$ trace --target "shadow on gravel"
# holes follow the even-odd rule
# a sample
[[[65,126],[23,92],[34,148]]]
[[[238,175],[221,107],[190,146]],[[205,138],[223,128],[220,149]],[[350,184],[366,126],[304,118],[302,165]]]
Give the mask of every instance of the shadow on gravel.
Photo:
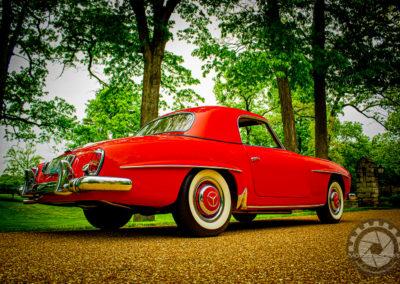
[[[296,227],[301,226],[316,225],[320,225],[320,222],[318,220],[300,219],[293,220],[277,219],[269,219],[267,220],[256,220],[249,223],[239,223],[241,222],[230,223],[230,224],[227,230],[230,231],[240,231],[257,229],[276,228]]]
[[[176,226],[167,226],[163,227],[144,227],[124,228],[119,230],[111,231],[94,229],[90,230],[83,230],[61,231],[56,231],[38,232],[41,234],[51,235],[55,237],[68,237],[91,238],[105,238],[103,237],[112,238],[130,238],[153,237],[181,238],[185,236]]]
[[[178,238],[186,238],[191,236],[179,230],[177,226],[166,226],[162,227],[143,227],[125,228],[115,231],[106,231],[94,229],[90,230],[55,231],[41,232],[36,233],[50,235],[55,238],[60,237],[68,237],[89,238],[93,239],[98,238],[129,238],[131,239],[147,237]],[[283,228],[305,226],[320,225],[322,226],[318,220],[302,219],[291,220],[279,219],[270,219],[266,220],[257,220],[250,223],[246,223],[234,222],[230,223],[226,231],[229,232],[242,232],[250,230]]]

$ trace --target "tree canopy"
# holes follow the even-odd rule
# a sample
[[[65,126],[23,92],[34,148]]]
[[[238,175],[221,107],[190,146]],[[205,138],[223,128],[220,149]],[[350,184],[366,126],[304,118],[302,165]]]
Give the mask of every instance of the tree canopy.
[[[181,37],[189,40],[199,47],[193,54],[205,60],[204,68],[206,72],[213,70],[217,71],[216,82],[217,97],[223,95],[231,100],[220,100],[227,104],[243,100],[246,105],[259,104],[260,98],[271,107],[271,96],[263,98],[263,94],[278,93],[283,125],[293,108],[295,127],[306,122],[316,128],[313,136],[315,155],[324,158],[329,158],[328,149],[331,133],[338,114],[343,112],[344,107],[351,106],[367,116],[372,117],[387,128],[396,131],[399,78],[399,40],[393,40],[399,37],[399,5],[393,1],[327,1],[323,0],[313,1],[260,1],[241,1],[228,5],[205,9],[192,18],[191,25]],[[210,32],[213,17],[217,19],[220,35]],[[315,108],[304,113],[304,106]],[[288,128],[285,132],[295,136]],[[302,142],[302,137],[298,137],[297,143]],[[285,89],[288,95],[282,96]],[[284,97],[292,98],[293,103]],[[290,83],[285,87],[284,81]]]
[[[29,169],[34,167],[40,163],[44,158],[36,154],[35,144],[29,143],[24,147],[16,147],[14,146],[9,149],[4,157],[3,157],[7,163],[7,166],[3,173],[14,176],[18,176],[20,177],[24,176],[24,169]]]
[[[55,59],[54,43],[58,40],[57,34],[53,26],[53,22],[57,17],[57,10],[61,1],[42,1],[38,0],[26,1],[16,1],[5,0],[1,1],[0,38],[0,124],[5,127],[6,139],[21,139],[26,141],[35,139],[42,141],[63,137],[71,128],[75,119],[75,108],[62,99],[57,97],[50,99],[44,90],[46,77],[48,73],[47,66],[48,62]]]

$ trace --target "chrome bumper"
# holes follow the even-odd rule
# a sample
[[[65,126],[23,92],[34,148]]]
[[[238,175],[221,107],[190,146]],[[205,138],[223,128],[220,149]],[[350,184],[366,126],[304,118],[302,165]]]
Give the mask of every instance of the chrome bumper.
[[[43,195],[49,193],[53,193],[59,195],[68,195],[72,193],[78,193],[84,191],[129,191],[132,186],[132,181],[126,178],[94,176],[85,176],[78,178],[74,178],[74,173],[69,163],[65,160],[61,160],[58,166],[58,180],[52,182],[37,184],[34,172],[30,169],[25,170],[25,181],[23,187],[20,188],[19,192],[21,196],[29,197],[39,195]]]

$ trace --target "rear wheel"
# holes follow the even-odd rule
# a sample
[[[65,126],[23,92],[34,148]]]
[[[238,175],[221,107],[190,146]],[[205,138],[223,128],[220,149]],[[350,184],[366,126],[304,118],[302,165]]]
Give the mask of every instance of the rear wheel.
[[[343,212],[344,202],[343,191],[340,184],[337,181],[333,180],[329,185],[326,204],[322,207],[317,209],[317,214],[319,218],[322,223],[338,223],[341,219]]]
[[[114,230],[118,229],[126,224],[130,220],[132,216],[132,212],[126,209],[114,207],[96,207],[92,208],[84,209],[84,214],[86,218],[90,224],[97,228],[108,230]]]
[[[258,214],[244,213],[233,213],[233,216],[237,221],[245,223],[249,223],[253,221],[257,215]]]
[[[172,214],[178,226],[196,236],[204,237],[217,235],[224,231],[228,225],[230,219],[232,208],[232,202],[229,187],[226,181],[222,175],[216,171],[212,170],[202,170],[202,171],[188,175],[183,184],[177,201],[176,208]]]

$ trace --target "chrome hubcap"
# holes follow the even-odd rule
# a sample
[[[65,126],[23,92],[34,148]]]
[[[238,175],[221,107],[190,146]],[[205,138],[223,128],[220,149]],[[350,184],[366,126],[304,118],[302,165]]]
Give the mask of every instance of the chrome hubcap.
[[[195,190],[194,195],[194,202],[197,214],[201,219],[205,221],[210,222],[214,221],[219,218],[223,209],[223,203],[224,199],[222,191],[218,185],[209,179],[205,179],[200,181]]]
[[[330,195],[329,202],[332,213],[336,215],[340,212],[341,206],[341,199],[340,195],[337,190],[338,189],[332,188],[331,194]]]

